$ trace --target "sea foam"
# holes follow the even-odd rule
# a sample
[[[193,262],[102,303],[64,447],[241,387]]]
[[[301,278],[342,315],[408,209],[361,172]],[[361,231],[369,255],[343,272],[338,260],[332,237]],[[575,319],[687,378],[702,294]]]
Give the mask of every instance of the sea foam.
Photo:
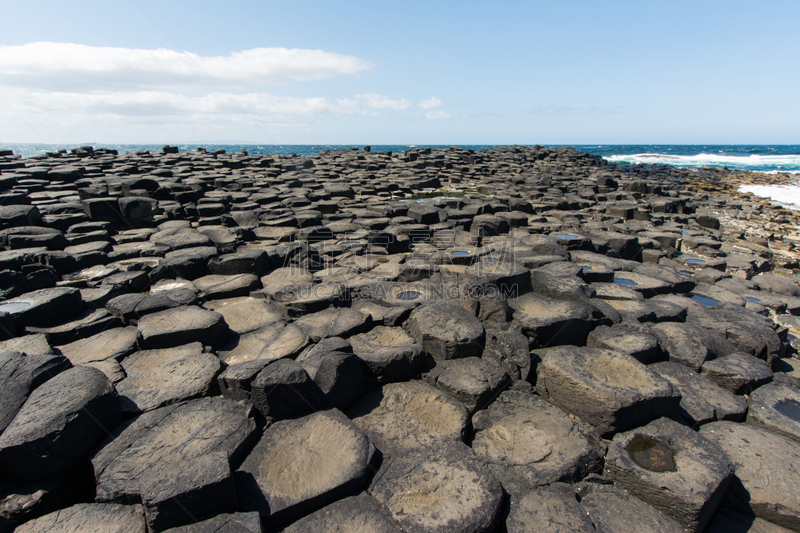
[[[639,153],[641,154],[617,155],[606,156],[606,159],[611,162],[625,162],[633,164],[661,164],[692,167],[712,166],[717,167],[725,166],[739,169],[778,172],[800,172],[800,155],[796,154],[776,155],[760,155],[756,154],[744,156],[739,156],[724,154],[702,153],[695,155],[673,155],[660,153]]]
[[[769,198],[772,202],[793,210],[800,210],[800,184],[794,184],[788,185],[785,184],[781,185],[741,185],[738,190],[743,193],[752,193],[757,196],[765,198]]]

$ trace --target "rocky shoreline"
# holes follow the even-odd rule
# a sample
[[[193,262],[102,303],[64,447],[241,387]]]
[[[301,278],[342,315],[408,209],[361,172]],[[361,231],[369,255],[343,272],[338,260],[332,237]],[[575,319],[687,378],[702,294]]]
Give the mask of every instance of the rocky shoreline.
[[[800,532],[800,362],[795,358],[800,319],[799,215],[737,191],[739,184],[791,179],[719,169],[617,166],[574,149],[513,146],[482,150],[416,149],[396,154],[364,150],[326,151],[312,157],[195,151],[117,153],[88,147],[24,159],[0,151],[0,531],[144,531],[597,532]]]

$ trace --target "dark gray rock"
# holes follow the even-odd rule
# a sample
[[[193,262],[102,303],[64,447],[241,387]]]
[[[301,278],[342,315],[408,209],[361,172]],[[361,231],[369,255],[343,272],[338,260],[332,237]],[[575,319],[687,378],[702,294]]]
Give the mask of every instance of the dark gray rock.
[[[348,339],[352,347],[353,352],[360,360],[366,376],[369,382],[383,384],[409,380],[419,375],[425,360],[425,356],[421,345],[419,344],[401,328],[395,327],[378,326],[366,333],[353,336]]]
[[[2,386],[0,390],[0,434],[6,429],[34,389],[60,373],[71,367],[71,362],[61,355],[32,353],[29,355],[18,352],[1,352],[0,357],[0,382]]]
[[[198,278],[193,281],[199,292],[199,297],[207,299],[222,299],[246,296],[250,295],[251,292],[261,288],[261,283],[258,277],[253,274],[246,274],[224,275],[214,274],[205,276]]]
[[[327,308],[329,309],[306,315],[298,319],[294,322],[308,335],[312,342],[317,342],[321,339],[329,337],[347,337],[368,331],[372,328],[373,321],[370,315],[348,308]]]
[[[164,533],[263,533],[263,528],[261,518],[259,514],[255,512],[246,513],[241,512],[230,514],[221,514],[209,519],[188,525],[169,529]]]
[[[512,500],[508,517],[505,524],[509,533],[526,533],[532,531],[547,533],[596,533],[592,522],[580,505],[569,487],[555,485],[534,490],[516,500]]]
[[[373,472],[371,466],[375,450],[365,433],[339,411],[335,409],[315,413],[299,419],[278,422],[267,429],[259,442],[248,455],[236,473],[236,482],[242,508],[248,511],[257,511],[273,525],[279,525],[300,517],[344,496],[353,494],[362,489]]]
[[[644,424],[651,420],[676,413],[680,397],[669,382],[659,376],[632,357],[618,352],[591,348],[559,347],[535,352],[542,360],[538,365],[536,388],[541,396],[591,425],[602,435],[608,435]]]
[[[89,457],[90,452],[123,420],[119,399],[113,386],[103,373],[96,369],[80,366],[60,373],[35,389],[0,437],[0,462],[3,473],[9,478],[22,483],[57,478],[81,466]]]
[[[520,380],[527,380],[530,374],[531,366],[531,359],[528,338],[522,334],[519,328],[509,328],[509,331],[487,330],[486,335],[486,345],[480,358],[495,365],[509,376],[512,384]]]
[[[800,484],[800,444],[791,439],[751,425],[722,421],[708,424],[701,428],[700,435],[718,445],[733,464],[735,477],[726,495],[725,506],[746,512],[793,531],[800,531],[800,493],[790,488]]]
[[[654,508],[623,492],[611,491],[607,492],[595,492],[583,497],[580,501],[581,507],[586,510],[598,533],[639,533],[644,531],[655,533],[681,533],[685,531],[678,523],[666,517]]]
[[[218,313],[193,306],[183,306],[147,315],[139,319],[137,341],[140,349],[167,348],[195,342],[199,342],[209,346],[221,346],[230,335],[229,329],[222,316]]]
[[[662,350],[671,362],[679,363],[699,372],[702,365],[705,361],[733,353],[737,350],[717,334],[693,324],[663,323],[652,326],[652,330],[658,339]]]
[[[671,383],[674,389],[678,391],[681,395],[680,407],[683,415],[689,423],[699,425],[718,420],[729,420],[737,422],[743,421],[747,407],[747,403],[744,398],[739,397],[717,385],[696,372],[681,364],[669,362],[660,362],[648,366],[648,368]]]
[[[26,523],[16,528],[15,531],[21,533],[35,533],[46,531],[56,533],[77,531],[102,531],[106,533],[147,533],[147,527],[145,522],[144,511],[141,505],[99,504],[89,504],[83,503],[51,513]]]
[[[701,368],[702,375],[722,387],[736,394],[745,394],[771,381],[773,374],[766,362],[748,354],[737,352],[712,360],[704,362]]]
[[[508,301],[509,305],[513,310],[514,322],[520,325],[524,334],[530,338],[537,347],[542,348],[563,345],[584,345],[592,324],[589,313],[584,307],[575,302],[554,300],[537,294],[530,293]]]
[[[12,315],[16,323],[21,326],[47,327],[57,325],[68,321],[83,312],[83,303],[79,289],[67,287],[60,287],[37,290],[0,303],[0,312],[7,312]]]
[[[600,472],[602,450],[595,449],[586,437],[590,432],[578,425],[564,412],[555,406],[530,393],[513,390],[502,393],[487,409],[474,413],[473,424],[476,434],[471,445],[477,456],[484,460],[501,482],[508,493],[519,496],[535,487],[549,484],[557,481],[572,482],[579,480],[592,473]],[[599,449],[599,434],[590,435]]]
[[[425,350],[432,357],[438,361],[442,361],[459,357],[473,357],[481,354],[485,340],[485,335],[483,327],[475,316],[462,307],[454,303],[446,302],[437,302],[414,309],[411,313],[408,324],[408,331]]]
[[[486,466],[476,458],[470,449],[460,442],[447,442],[433,448],[410,452],[390,462],[385,462],[369,489],[372,496],[403,530],[416,533],[433,532],[451,533],[468,531],[478,533],[489,533],[497,525],[503,507],[504,497],[502,487]]]
[[[87,338],[78,340],[56,348],[75,365],[87,364],[110,359],[119,360],[136,350],[137,329],[132,327],[110,329]]]
[[[223,513],[237,512],[239,505],[230,464],[238,464],[250,443],[256,426],[242,405],[219,398],[203,398],[150,411],[117,429],[96,452],[92,459],[97,485],[96,502],[141,501],[144,505],[149,531],[159,531]]]
[[[352,496],[333,503],[299,520],[283,530],[283,533],[298,533],[343,532],[350,531],[354,532],[397,533],[401,531],[383,511],[379,505],[372,498],[365,494]]]
[[[601,326],[593,330],[587,338],[586,347],[618,351],[629,355],[644,364],[650,364],[656,362],[659,357],[659,347],[657,339],[653,336],[643,332],[634,330],[621,325],[612,327]]]
[[[506,388],[512,384],[508,375],[496,366],[477,357],[464,358],[440,361],[429,371],[423,375],[423,380],[449,394],[464,404],[471,413],[484,408],[490,403]]]
[[[800,389],[783,384],[773,383],[758,388],[749,395],[749,409],[747,415],[747,423],[751,425],[771,431],[800,442]]]
[[[325,406],[324,395],[317,385],[308,375],[301,365],[292,359],[278,359],[264,367],[250,384],[252,402],[269,421],[275,421],[300,417],[311,413]]]
[[[788,533],[789,530],[756,517],[749,514],[742,513],[730,508],[720,507],[709,524],[706,533]]]
[[[656,508],[690,531],[703,531],[721,501],[730,480],[733,466],[720,446],[681,424],[665,418],[661,418],[643,427],[615,435],[606,457],[605,469],[609,478],[633,495]]]
[[[297,361],[314,381],[322,393],[326,404],[344,411],[367,392],[367,385],[359,359],[351,353],[346,353],[323,348],[312,350],[320,345],[315,345],[311,351],[307,350],[298,357]],[[333,338],[325,340],[337,339],[347,345],[340,348],[351,348],[343,339]],[[341,343],[326,343],[334,346]]]

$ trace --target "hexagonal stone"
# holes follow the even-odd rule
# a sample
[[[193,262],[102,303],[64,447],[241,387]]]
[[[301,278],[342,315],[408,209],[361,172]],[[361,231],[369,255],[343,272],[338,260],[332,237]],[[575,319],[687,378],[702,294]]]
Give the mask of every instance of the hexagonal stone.
[[[490,532],[499,520],[504,497],[502,486],[483,463],[477,459],[469,448],[460,442],[447,442],[432,448],[409,452],[383,465],[369,489],[370,494],[392,517],[404,531],[412,533]]]
[[[752,392],[749,399],[749,408],[747,416],[747,423],[751,425],[771,431],[800,442],[800,390],[783,384],[772,383],[761,387]]]
[[[102,531],[106,533],[147,533],[143,507],[139,505],[101,504],[87,504],[83,503],[54,512],[28,522],[16,528],[15,531],[21,533],[36,533],[44,531],[55,533],[66,533],[82,531]]]
[[[645,531],[649,533],[684,533],[684,529],[676,522],[668,518],[654,508],[623,492],[611,491],[607,492],[594,492],[582,498],[580,502],[581,507],[586,510],[598,533],[639,533]]]
[[[394,449],[403,450],[434,446],[441,442],[463,440],[469,418],[468,412],[464,405],[431,386],[418,381],[390,384],[373,390],[352,406],[347,412],[348,416],[360,427],[369,434],[372,440],[384,454]]]
[[[248,417],[245,406],[219,398],[202,398],[150,411],[122,426],[96,452],[92,459],[97,485],[97,502],[141,501],[144,505],[149,530],[161,530],[189,523],[221,513],[237,511],[239,506],[230,465],[238,462],[249,445],[255,429],[255,422]]]
[[[331,337],[346,337],[365,332],[372,328],[373,321],[371,316],[350,308],[328,308],[328,309],[300,317],[295,322],[309,337],[312,342],[317,342],[321,339]]]
[[[214,354],[204,353],[201,343],[194,343],[188,346],[138,352],[124,359],[122,365],[127,376],[117,384],[117,390],[121,398],[123,410],[130,413],[138,413],[151,410],[177,402],[208,395],[220,368],[220,362]]]
[[[107,330],[87,338],[76,341],[56,348],[75,365],[85,364],[110,359],[118,360],[133,352],[136,348],[137,331],[135,327],[126,327]]]
[[[469,357],[467,358],[441,361],[431,370],[423,376],[423,380],[449,394],[464,404],[471,413],[484,408],[503,390],[510,385],[510,380],[507,375],[494,365],[477,357]]]
[[[508,301],[509,305],[513,310],[514,321],[520,325],[524,334],[531,338],[535,345],[541,348],[562,345],[583,345],[592,326],[589,312],[582,306],[576,302],[554,300],[534,293],[530,293]]]
[[[590,348],[558,347],[534,352],[542,359],[537,368],[536,389],[542,397],[575,415],[594,427],[601,435],[608,435],[641,425],[651,420],[677,412],[680,396],[668,381],[660,377],[632,357],[615,351]]]
[[[239,334],[248,333],[270,325],[276,322],[288,320],[286,316],[276,307],[265,299],[245,297],[222,299],[205,302],[201,307],[221,314],[232,331]]]
[[[744,398],[739,397],[715,384],[698,373],[683,365],[669,362],[662,362],[647,366],[650,370],[669,381],[681,395],[680,407],[684,412],[684,416],[688,415],[690,422],[699,425],[719,420],[743,421],[747,408],[747,403]]]
[[[687,315],[687,310],[683,307],[667,301],[649,299],[644,301],[632,300],[613,300],[608,302],[627,320],[643,322],[684,322]]]
[[[298,362],[290,359],[279,359],[268,364],[250,383],[251,399],[253,403],[269,422],[303,416],[324,407],[324,396],[322,392]]]
[[[738,352],[712,360],[704,362],[701,368],[702,375],[722,387],[736,394],[745,394],[771,381],[773,377],[773,373],[766,362],[749,354]]]
[[[587,347],[618,351],[633,357],[644,364],[650,364],[656,362],[659,356],[659,348],[657,339],[652,335],[622,326],[599,326],[592,331],[587,338]]]
[[[540,488],[527,493],[517,501],[512,501],[510,511],[506,521],[507,533],[526,533],[532,531],[547,533],[596,533],[592,522],[579,504],[573,492],[566,486],[558,484],[553,486]]]
[[[236,482],[243,510],[257,511],[264,517],[270,517],[270,524],[284,523],[317,509],[332,501],[360,490],[366,484],[367,476],[372,473],[371,464],[375,450],[365,433],[339,411],[335,409],[315,413],[299,419],[278,422],[267,429],[259,442],[248,455],[236,473]]]
[[[57,478],[81,465],[105,436],[122,422],[122,414],[118,397],[114,387],[102,372],[93,368],[81,366],[64,371],[46,382],[33,391],[0,437],[0,462],[2,470],[7,477],[22,483],[32,481]]]
[[[356,356],[361,360],[367,378],[377,384],[383,384],[408,380],[419,375],[425,360],[425,356],[421,345],[419,344],[401,328],[397,327],[378,326],[366,333],[353,336],[348,339]]]
[[[226,364],[231,366],[243,363],[261,361],[265,366],[268,362],[285,357],[296,356],[308,343],[308,336],[296,325],[278,321],[256,330],[240,335],[233,336],[230,341],[218,350],[219,357]]]
[[[58,325],[80,315],[83,310],[83,303],[79,289],[68,287],[56,287],[43,289],[27,293],[0,303],[0,312],[6,312],[12,315],[19,326],[29,326],[44,327]]]
[[[408,331],[424,348],[429,355],[438,361],[463,357],[479,356],[483,348],[484,340],[484,329],[476,317],[458,304],[453,302],[437,302],[419,307],[411,313],[408,324]]]
[[[610,445],[605,465],[607,475],[631,494],[658,509],[687,529],[693,531],[703,531],[722,499],[731,477],[732,464],[720,447],[687,427],[666,418],[661,418],[647,425],[628,432],[617,434]]]
[[[207,299],[222,299],[248,296],[250,292],[261,288],[261,283],[258,277],[253,274],[222,275],[212,274],[195,279],[193,282],[195,286],[200,292],[201,297]]]
[[[512,390],[503,393],[485,410],[477,412],[473,417],[473,424],[476,434],[472,442],[472,447],[478,457],[485,461],[503,484],[508,493],[521,494],[534,487],[545,485],[558,481],[578,481],[590,473],[601,471],[601,455],[592,446],[580,428],[559,408],[530,393]]]
[[[353,354],[327,349],[313,350],[320,345],[316,345],[309,350],[304,351],[297,360],[321,390],[328,405],[344,411],[367,392],[367,385],[359,359]],[[342,338],[337,340],[347,343]]]
[[[199,341],[206,346],[219,346],[231,333],[221,314],[194,306],[182,306],[147,315],[141,318],[138,324],[138,342],[140,349],[168,348]]]
[[[332,532],[397,533],[401,531],[391,520],[374,500],[366,494],[349,497],[333,503],[299,520],[286,528],[283,533],[309,533]]]
[[[718,445],[733,462],[735,478],[726,496],[726,506],[741,510],[793,531],[800,531],[800,494],[795,488],[800,485],[800,443],[767,430],[746,424],[721,421],[704,425],[699,432],[702,436]]]
[[[653,325],[651,329],[658,339],[663,352],[667,354],[669,361],[682,364],[696,371],[700,371],[701,366],[705,361],[733,353],[737,350],[717,334],[697,325],[682,323],[662,323]]]

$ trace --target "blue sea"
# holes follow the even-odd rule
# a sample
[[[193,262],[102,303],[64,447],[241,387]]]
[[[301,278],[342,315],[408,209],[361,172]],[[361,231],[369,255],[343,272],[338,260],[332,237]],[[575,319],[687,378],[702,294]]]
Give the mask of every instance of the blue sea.
[[[601,156],[611,162],[625,165],[646,164],[663,164],[684,167],[700,167],[709,166],[772,173],[783,172],[800,174],[800,145],[568,145],[578,150]],[[323,150],[355,148],[361,149],[365,145],[270,145],[232,144],[178,144],[181,152],[194,150],[199,146],[211,151],[223,149],[230,153],[246,150],[251,154],[282,154],[313,155]],[[16,154],[26,157],[54,151],[60,148],[74,148],[81,145],[62,146],[33,144],[0,144],[0,149],[11,149]],[[121,153],[145,150],[160,151],[163,145],[149,144],[93,144],[95,148],[116,149]],[[373,151],[384,151],[401,152],[418,147],[445,148],[450,145],[371,145]],[[477,150],[495,145],[458,145],[462,147]]]

